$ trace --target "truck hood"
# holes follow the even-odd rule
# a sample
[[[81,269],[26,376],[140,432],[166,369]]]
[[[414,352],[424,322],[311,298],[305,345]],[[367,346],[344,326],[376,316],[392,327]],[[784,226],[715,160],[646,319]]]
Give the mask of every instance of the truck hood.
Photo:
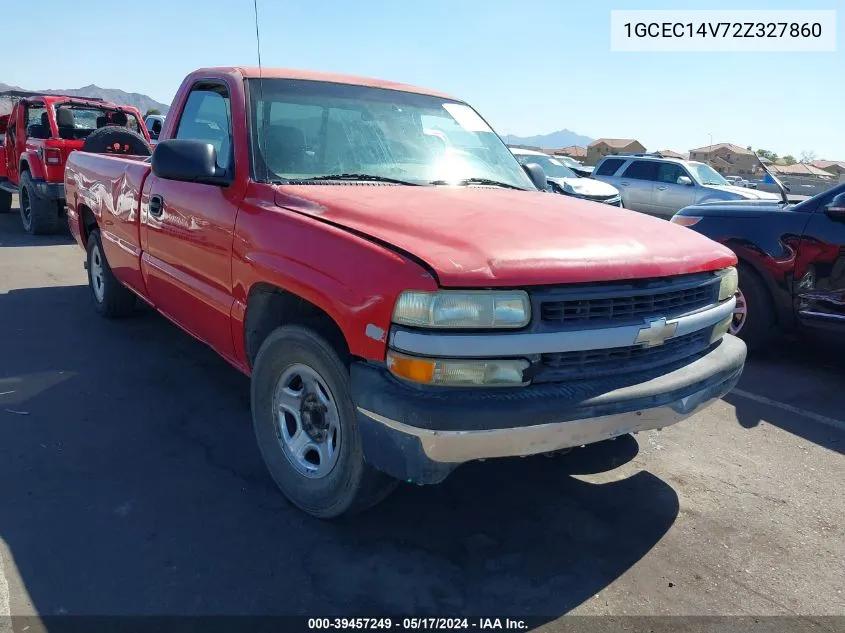
[[[590,196],[605,197],[618,195],[619,191],[613,186],[607,183],[589,178],[550,178],[547,179],[560,185],[568,193],[573,193],[580,196]]]
[[[659,277],[712,270],[732,265],[737,260],[731,251],[693,231],[659,219],[607,205],[542,192],[477,187],[362,185],[278,185],[275,190],[276,205],[362,234],[388,244],[427,263],[443,287],[477,287],[542,285]]]
[[[741,199],[754,200],[780,200],[780,196],[777,194],[767,192],[738,186],[707,185],[708,188],[720,191],[726,191],[738,195]]]

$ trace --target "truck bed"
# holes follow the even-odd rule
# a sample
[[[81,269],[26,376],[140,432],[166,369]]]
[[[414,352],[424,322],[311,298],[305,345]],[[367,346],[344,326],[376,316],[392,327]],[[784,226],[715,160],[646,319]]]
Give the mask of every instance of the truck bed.
[[[146,295],[140,262],[140,206],[142,189],[151,169],[149,157],[135,156],[114,156],[76,151],[69,155],[65,172],[65,187],[68,210],[68,219],[72,233],[79,244],[85,249],[87,237],[85,219],[86,213],[96,217],[101,228],[101,236],[104,252],[111,267],[126,284],[142,295]]]

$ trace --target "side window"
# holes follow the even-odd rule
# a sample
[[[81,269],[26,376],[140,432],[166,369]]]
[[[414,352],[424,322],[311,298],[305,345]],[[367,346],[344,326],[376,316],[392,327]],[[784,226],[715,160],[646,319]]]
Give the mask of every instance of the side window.
[[[43,139],[48,139],[51,135],[51,131],[47,117],[47,111],[45,106],[41,104],[27,105],[25,116],[25,123],[26,133],[28,137]]]
[[[607,159],[600,165],[596,171],[596,175],[609,176],[613,175],[625,161],[622,159]]]
[[[677,180],[682,176],[689,176],[679,165],[672,163],[660,163],[658,169],[657,181],[664,183],[677,184]]]
[[[229,170],[232,160],[231,104],[228,92],[224,86],[217,84],[200,84],[192,90],[187,99],[179,122],[175,138],[208,142],[216,148],[218,168]]]
[[[637,160],[632,162],[625,171],[623,175],[624,178],[653,181],[657,179],[658,163],[654,161]]]

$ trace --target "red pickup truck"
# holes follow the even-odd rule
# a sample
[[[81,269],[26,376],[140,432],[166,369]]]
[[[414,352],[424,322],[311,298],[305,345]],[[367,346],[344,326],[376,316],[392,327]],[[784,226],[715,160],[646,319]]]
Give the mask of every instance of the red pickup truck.
[[[735,305],[736,259],[730,250],[685,228],[626,210],[543,192],[542,172],[531,165],[522,168],[488,124],[466,103],[429,90],[362,78],[275,69],[212,68],[195,71],[182,83],[151,159],[73,152],[65,174],[70,229],[86,255],[93,307],[106,318],[126,315],[139,297],[251,377],[252,420],[258,443],[272,478],[293,503],[317,517],[333,517],[373,505],[390,493],[397,480],[436,484],[464,461],[550,452],[675,423],[732,389],[742,372],[746,352],[743,342],[726,334]]]
[[[101,100],[40,94],[13,90],[2,94],[16,100],[11,113],[0,118],[0,212],[10,212],[13,192],[19,194],[21,220],[25,231],[35,235],[53,232],[66,224],[65,212],[64,172],[66,159],[71,152],[81,149],[94,152],[105,152],[118,150],[149,154],[149,135],[136,108],[108,103]],[[119,133],[123,144],[113,147],[114,128],[120,128]]]

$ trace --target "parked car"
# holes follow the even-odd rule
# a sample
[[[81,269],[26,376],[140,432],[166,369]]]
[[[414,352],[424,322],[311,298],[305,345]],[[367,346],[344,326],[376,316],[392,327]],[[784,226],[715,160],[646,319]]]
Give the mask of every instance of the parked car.
[[[681,227],[616,208],[536,190],[546,182],[540,167],[521,168],[500,138],[469,105],[445,95],[391,82],[279,69],[212,68],[192,72],[181,85],[151,160],[73,152],[65,174],[71,232],[85,251],[91,299],[98,314],[112,318],[131,312],[139,296],[251,378],[252,419],[257,441],[270,475],[293,503],[315,517],[333,517],[377,504],[401,481],[437,484],[461,463],[477,459],[550,452],[675,423],[731,389],[744,369],[745,344],[726,333],[735,306],[736,256],[725,247]]]
[[[778,200],[777,195],[732,185],[708,165],[698,162],[646,154],[612,155],[604,157],[598,162],[593,172],[593,178],[613,185],[619,189],[625,208],[669,219],[683,207],[707,201],[749,200]]]
[[[137,109],[96,100],[10,91],[17,100],[8,118],[0,122],[0,134],[5,135],[0,163],[0,212],[10,212],[12,193],[19,193],[20,213],[24,230],[33,235],[53,232],[68,225],[65,215],[64,170],[66,160],[70,153],[83,148],[91,152],[120,151],[149,155],[149,138]],[[119,145],[115,145],[114,129],[121,128]]]
[[[560,155],[556,155],[553,157],[562,163],[581,177],[591,177],[594,167],[585,165],[578,161],[568,156]]]
[[[556,193],[617,206],[623,206],[619,191],[611,185],[588,178],[582,178],[563,164],[557,157],[553,157],[538,151],[514,148],[510,148],[520,165],[526,165],[532,163],[539,165],[543,169],[548,181],[550,190]]]
[[[770,341],[777,331],[824,332],[828,339],[833,335],[845,341],[845,183],[797,204],[790,203],[783,187],[781,201],[742,201],[693,205],[682,210],[671,220],[730,247],[739,258],[739,288],[731,332],[746,341],[750,349],[760,348]]]
[[[148,115],[145,119],[145,126],[147,129],[151,139],[157,140],[163,128],[164,123],[166,119],[166,115]]]
[[[732,185],[735,186],[757,189],[757,185],[756,183],[743,178],[740,176],[736,176],[728,175],[723,177]]]

